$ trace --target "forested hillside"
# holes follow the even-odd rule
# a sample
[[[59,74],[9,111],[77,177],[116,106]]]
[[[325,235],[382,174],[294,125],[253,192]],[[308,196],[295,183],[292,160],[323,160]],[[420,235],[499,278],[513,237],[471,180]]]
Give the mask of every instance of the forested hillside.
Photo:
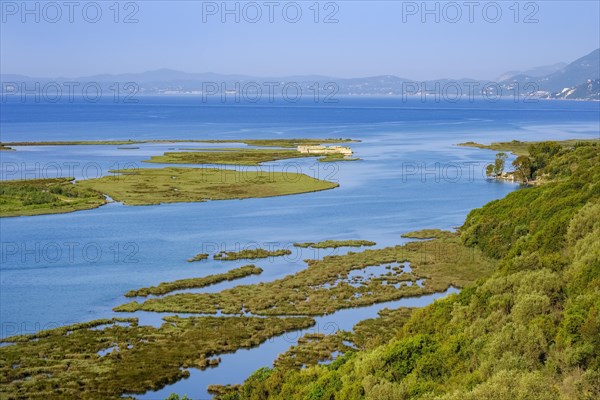
[[[301,369],[280,367],[259,370],[249,378],[241,388],[232,389],[223,399],[400,399],[512,399],[599,399],[600,394],[600,148],[597,143],[582,143],[560,148],[548,143],[530,149],[532,165],[537,165],[536,175],[548,183],[521,189],[470,213],[461,231],[462,240],[466,245],[480,248],[488,256],[500,260],[498,269],[492,276],[426,308],[414,310],[392,339],[376,347],[349,351],[329,365],[317,365]]]

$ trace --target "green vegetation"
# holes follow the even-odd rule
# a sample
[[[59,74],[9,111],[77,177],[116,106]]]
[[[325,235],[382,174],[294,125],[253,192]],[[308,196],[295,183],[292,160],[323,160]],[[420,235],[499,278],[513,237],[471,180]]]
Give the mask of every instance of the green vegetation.
[[[461,287],[490,274],[494,268],[494,263],[482,256],[479,250],[466,248],[461,243],[457,233],[450,237],[428,241],[408,243],[404,245],[372,250],[338,256],[328,256],[320,260],[308,260],[308,268],[275,281],[251,285],[241,285],[215,293],[183,293],[147,300],[143,303],[133,302],[116,307],[115,311],[131,312],[136,310],[168,312],[215,313],[219,311],[228,314],[238,314],[244,311],[259,315],[323,315],[342,308],[358,307],[386,301],[444,291],[450,286]],[[349,276],[352,271],[365,275],[364,269],[370,266],[381,266],[409,260],[413,272],[403,272],[400,267],[389,266],[383,276],[375,276],[362,279],[358,282],[350,280]],[[421,279],[425,280],[423,285],[411,284]]]
[[[204,253],[200,253],[194,256],[194,257],[187,260],[189,262],[193,262],[200,261],[208,259],[209,255],[210,254]]]
[[[363,240],[345,240],[341,241],[335,240],[325,240],[327,241],[317,242],[294,243],[294,247],[307,248],[314,248],[319,249],[328,248],[351,247],[373,246],[377,244],[371,241]]]
[[[99,399],[118,398],[125,394],[143,393],[148,390],[156,390],[190,375],[187,368],[193,367],[203,369],[217,364],[219,360],[215,355],[257,346],[268,338],[293,330],[308,328],[314,324],[314,320],[307,318],[198,317],[185,318],[175,317],[165,317],[165,323],[159,328],[137,325],[137,319],[117,320],[103,320],[45,331],[40,334],[7,338],[1,342],[17,342],[16,344],[0,347],[0,397],[9,399],[16,398],[38,399],[71,398]]]
[[[196,288],[200,288],[204,287],[225,281],[230,281],[248,276],[261,274],[263,270],[253,265],[247,265],[242,267],[231,270],[225,273],[212,275],[204,277],[184,279],[171,282],[164,282],[156,286],[129,291],[125,295],[126,297],[130,297],[154,295],[162,295],[176,290]]]
[[[339,138],[335,139],[323,139],[313,138],[315,139],[307,138],[300,139],[294,138],[296,139],[255,139],[211,140],[196,141],[198,142],[207,143],[243,143],[251,146],[268,147],[295,148],[300,145],[316,145],[329,144],[342,143],[357,142],[357,140]]]
[[[194,151],[174,152],[167,152],[163,155],[159,156],[154,156],[145,161],[151,163],[170,164],[212,164],[237,165],[258,166],[265,162],[287,159],[307,157],[313,155],[301,153],[295,150],[263,149],[210,149]]]
[[[104,194],[129,205],[146,205],[176,202],[200,202],[210,200],[239,199],[297,194],[331,189],[339,186],[334,183],[311,178],[306,175],[287,172],[261,171],[239,171],[214,168],[165,168],[161,169],[123,170],[110,171],[121,175],[103,177],[81,181],[74,183],[72,178],[64,178],[6,181],[0,182],[0,217],[60,213],[95,208],[107,203]],[[293,150],[257,149],[227,149],[223,151],[214,151],[170,153],[152,159],[157,162],[212,163],[248,165],[258,165],[262,162],[285,158],[304,157],[305,155]],[[10,144],[15,146],[30,145],[68,145],[145,143],[132,141],[76,141],[72,142],[16,142]],[[247,141],[264,144],[268,141]],[[286,142],[287,144],[298,143],[296,140]],[[309,138],[306,143],[314,143]],[[273,141],[279,145],[283,141]],[[173,160],[161,160],[166,157]],[[186,156],[194,159],[187,160]]]
[[[275,250],[271,251],[258,248],[260,249],[249,249],[241,250],[237,252],[231,252],[223,251],[216,254],[212,257],[216,260],[222,260],[227,261],[245,259],[257,259],[290,255],[292,252],[286,249]]]
[[[78,145],[124,145],[150,143],[243,143],[251,146],[295,148],[299,145],[315,145],[335,143],[342,143],[355,142],[355,140],[347,139],[317,139],[319,138],[309,139],[243,139],[221,140],[174,139],[142,140],[107,140],[85,141],[64,141],[20,142],[0,142],[0,147],[15,146],[55,146]]]
[[[362,159],[355,157],[349,157],[339,153],[337,154],[328,154],[322,157],[318,158],[319,163],[320,162],[330,162],[349,161],[359,161]]]
[[[149,143],[154,141],[114,140],[95,140],[90,141],[42,141],[20,142],[12,142],[0,143],[1,145],[8,146],[56,146],[79,145],[125,145],[145,143]]]
[[[411,308],[400,308],[396,309],[384,309],[379,312],[379,317],[361,321],[353,327],[353,331],[348,335],[344,335],[346,339],[352,342],[360,350],[372,349],[388,342],[398,335],[398,333],[409,320],[412,314],[415,309]]]
[[[317,365],[319,362],[332,360],[334,352],[347,352],[353,348],[345,345],[342,335],[327,335],[320,333],[308,333],[299,339],[297,345],[293,346],[284,353],[279,355],[275,361],[273,366],[283,369],[298,369],[306,366]]]
[[[379,317],[364,320],[355,325],[352,332],[341,331],[328,335],[320,333],[308,333],[298,340],[298,344],[289,348],[285,353],[279,355],[274,364],[275,368],[286,369],[296,369],[316,365],[321,362],[332,360],[336,351],[340,355],[353,351],[371,349],[386,343],[393,338],[409,319],[414,309],[410,308],[384,309],[379,312]]]
[[[551,142],[524,142],[516,140],[509,142],[495,142],[489,145],[480,144],[475,142],[460,143],[458,146],[471,147],[500,151],[506,151],[515,154],[516,156],[529,154],[529,148],[532,144],[547,143]],[[572,139],[568,140],[558,141],[552,142],[564,147],[574,147],[580,145],[598,143],[599,139]]]
[[[122,175],[98,178],[78,182],[78,186],[98,191],[108,195],[115,200],[123,202],[128,205],[147,205],[164,203],[187,202],[199,202],[211,200],[239,199],[268,197],[320,191],[335,188],[339,184],[312,178],[302,174],[282,172],[240,171],[209,168],[164,168],[162,169],[139,169],[111,171]]]
[[[265,398],[274,399],[402,399],[483,400],[506,399],[590,400],[600,398],[600,237],[600,151],[597,143],[570,147],[563,146],[555,155],[546,154],[546,166],[538,171],[549,179],[545,185],[521,189],[470,213],[461,231],[462,242],[498,260],[499,268],[493,275],[423,309],[417,309],[388,342],[371,349],[347,353],[328,366],[311,366],[302,370],[278,367],[261,369],[249,377],[241,388],[219,397],[224,400]]]
[[[73,178],[55,178],[51,179],[43,179],[0,181],[0,217],[33,215],[63,213],[95,208],[105,204],[106,200],[102,194],[90,188],[83,188],[73,183]]]
[[[199,148],[197,149],[183,149],[188,151],[172,152],[167,152],[159,156],[153,156],[144,162],[166,164],[210,164],[233,165],[259,166],[266,162],[288,159],[312,157],[319,157],[318,160],[322,162],[349,161],[353,161],[360,160],[357,158],[346,157],[341,154],[334,154],[320,155],[308,153],[301,153],[294,149],[275,149],[253,148]]]
[[[451,237],[455,233],[438,229],[424,229],[418,231],[410,232],[402,234],[401,237],[406,238],[421,239],[425,239],[444,238]]]
[[[503,174],[505,166],[505,162],[508,156],[505,152],[500,152],[496,154],[496,158],[494,162],[494,164],[490,165],[486,168],[486,173],[489,175],[499,176]]]

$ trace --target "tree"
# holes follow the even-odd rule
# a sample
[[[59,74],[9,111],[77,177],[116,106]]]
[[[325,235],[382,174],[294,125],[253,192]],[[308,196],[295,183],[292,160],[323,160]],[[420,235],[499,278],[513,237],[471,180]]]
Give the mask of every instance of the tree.
[[[526,156],[522,155],[513,160],[512,166],[516,169],[515,173],[515,177],[523,182],[527,182],[531,178],[532,172],[532,162],[530,158]]]
[[[561,145],[556,142],[552,141],[547,141],[545,142],[534,143],[529,146],[528,151],[532,161],[532,174],[541,169],[545,168],[548,164],[551,158],[558,154],[562,149]]]
[[[497,153],[495,162],[494,163],[494,172],[496,176],[498,176],[502,174],[504,170],[505,165],[505,161],[507,157],[507,154],[503,152],[499,152],[501,153]]]
[[[492,176],[494,173],[494,165],[492,164],[488,164],[486,168],[486,175],[488,176]]]

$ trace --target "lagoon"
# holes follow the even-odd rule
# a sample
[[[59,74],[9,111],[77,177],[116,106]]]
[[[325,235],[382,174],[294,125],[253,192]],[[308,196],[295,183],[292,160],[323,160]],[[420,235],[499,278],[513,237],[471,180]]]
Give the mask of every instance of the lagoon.
[[[13,103],[3,104],[0,133],[3,141],[143,139],[205,139],[327,137],[345,137],[362,140],[350,145],[361,162],[322,164],[311,158],[265,164],[272,169],[298,172],[339,183],[340,187],[329,191],[271,198],[137,206],[127,206],[114,202],[96,209],[66,214],[0,219],[1,254],[0,277],[0,301],[1,337],[27,333],[62,325],[117,315],[112,308],[127,301],[124,295],[127,291],[164,282],[216,274],[247,264],[247,260],[186,262],[197,253],[262,248],[294,250],[290,256],[255,260],[264,273],[208,287],[202,291],[214,291],[240,284],[271,281],[306,268],[302,260],[358,250],[353,248],[325,249],[293,249],[293,243],[329,240],[373,240],[378,248],[405,242],[400,234],[424,228],[451,229],[462,224],[468,212],[519,187],[515,184],[485,180],[484,168],[496,152],[453,146],[468,141],[487,143],[494,141],[587,138],[598,138],[600,103],[553,101],[525,104],[511,102],[442,104],[403,101],[393,98],[342,98],[338,104],[265,104],[249,105],[201,104],[193,97],[143,97],[137,105],[72,103],[46,104]],[[61,175],[85,179],[107,174],[109,169],[132,163],[143,168],[163,167],[141,161],[188,144],[152,144],[119,150],[118,146],[91,146],[29,147],[0,153],[2,180],[20,174],[33,179],[54,164],[72,166],[60,168]],[[275,338],[256,348],[222,356],[222,365],[196,374],[146,398],[162,398],[172,391],[205,396],[205,386],[212,383],[238,383],[258,366],[269,365],[277,354],[293,344]],[[350,329],[360,319],[374,316],[378,305],[370,307],[368,313],[345,309],[334,314],[339,329]]]

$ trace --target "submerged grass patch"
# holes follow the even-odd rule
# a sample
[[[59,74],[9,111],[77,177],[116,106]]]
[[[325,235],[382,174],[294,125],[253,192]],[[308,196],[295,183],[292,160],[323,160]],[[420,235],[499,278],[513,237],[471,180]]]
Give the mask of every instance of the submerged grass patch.
[[[328,240],[320,242],[314,242],[294,243],[294,247],[307,248],[312,248],[321,249],[328,248],[351,247],[373,246],[377,244],[371,241],[363,240],[345,240],[341,241],[337,240]]]
[[[64,213],[95,208],[105,204],[106,200],[102,194],[92,188],[83,188],[73,182],[73,178],[53,178],[49,179],[16,180],[8,181],[0,181],[0,217]]]
[[[283,249],[275,250],[271,251],[258,248],[260,249],[247,249],[236,252],[231,252],[223,251],[216,254],[212,257],[216,260],[222,260],[227,261],[245,259],[257,259],[283,256],[292,254],[291,250]]]
[[[248,276],[261,274],[263,270],[253,265],[247,265],[245,266],[228,271],[225,273],[211,275],[204,277],[184,279],[171,282],[164,282],[156,286],[129,291],[125,295],[126,297],[130,297],[154,295],[162,295],[176,290],[196,288],[200,288],[204,287],[225,281],[230,281]]]
[[[461,287],[493,272],[495,263],[482,255],[480,251],[462,246],[458,235],[454,233],[452,237],[421,242],[412,242],[404,245],[371,250],[338,256],[328,256],[320,260],[308,260],[308,268],[275,281],[251,285],[240,285],[217,293],[177,294],[155,299],[150,299],[142,303],[132,302],[116,307],[115,311],[129,312],[139,310],[162,312],[228,313],[235,314],[245,311],[258,315],[322,315],[344,308],[364,306],[386,301],[444,291],[450,286]],[[386,276],[368,277],[355,282],[350,280],[351,272],[369,267],[402,262],[409,261],[412,271],[406,272],[390,268]],[[422,285],[401,283],[423,281]]]
[[[165,317],[165,323],[159,328],[137,325],[137,319],[126,319],[130,326],[122,326],[111,320],[102,320],[46,331],[41,334],[7,338],[1,342],[18,342],[0,348],[0,397],[38,399],[65,398],[105,399],[159,389],[189,375],[187,368],[193,367],[203,369],[218,364],[219,360],[216,355],[244,348],[254,347],[269,338],[288,331],[307,328],[314,324],[314,320],[305,318],[202,317]],[[92,329],[107,324],[103,329]]]
[[[335,188],[338,184],[322,180],[315,179],[303,174],[283,172],[241,171],[210,168],[165,168],[161,169],[144,169],[111,171],[121,174],[77,182],[79,186],[105,193],[114,199],[129,205],[148,205],[164,203],[187,202],[199,202],[211,200],[239,199],[269,197],[319,191]]]

